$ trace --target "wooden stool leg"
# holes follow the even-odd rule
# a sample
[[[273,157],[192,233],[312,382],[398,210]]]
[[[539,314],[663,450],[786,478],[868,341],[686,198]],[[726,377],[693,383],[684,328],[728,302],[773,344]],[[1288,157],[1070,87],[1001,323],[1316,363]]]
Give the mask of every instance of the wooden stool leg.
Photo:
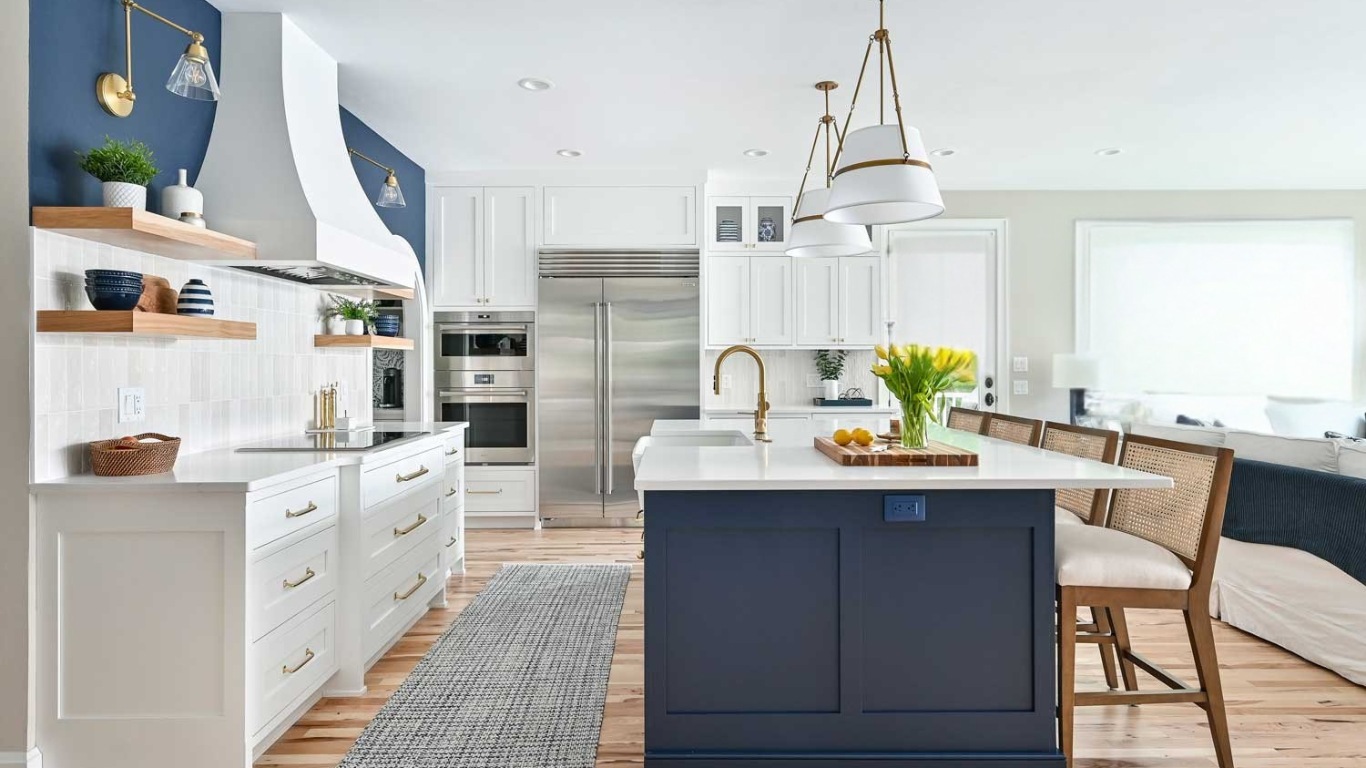
[[[1107,643],[1097,643],[1096,646],[1100,654],[1106,682],[1110,690],[1117,690],[1119,686],[1112,646]],[[1108,618],[1107,608],[1092,608],[1091,609],[1092,620],[1096,627],[1099,634],[1112,634],[1112,628]]]
[[[1183,612],[1193,652],[1200,687],[1209,696],[1205,708],[1218,762],[1219,768],[1234,768],[1230,737],[1212,628],[1212,623],[1208,610],[1208,602],[1195,599],[1192,609]]]
[[[1060,620],[1058,630],[1058,692],[1059,748],[1064,754],[1068,768],[1073,765],[1073,757],[1075,694],[1076,620],[1077,605],[1074,593],[1068,587],[1061,587],[1059,598]]]
[[[1131,652],[1131,646],[1126,619],[1123,608],[1116,607],[1106,609],[1109,621],[1113,628],[1116,639],[1115,651],[1118,658],[1125,688],[1128,692],[1138,690],[1136,668],[1126,655]]]

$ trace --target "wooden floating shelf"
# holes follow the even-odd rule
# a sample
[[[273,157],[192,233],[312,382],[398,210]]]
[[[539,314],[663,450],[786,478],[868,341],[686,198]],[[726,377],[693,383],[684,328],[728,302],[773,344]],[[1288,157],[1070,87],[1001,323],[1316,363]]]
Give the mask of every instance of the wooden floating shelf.
[[[32,226],[79,238],[175,259],[201,261],[213,260],[248,261],[257,259],[257,248],[255,243],[145,211],[128,208],[86,207],[33,207],[32,212]]]
[[[387,349],[398,350],[413,350],[415,346],[412,339],[400,337],[389,337],[373,335],[315,335],[315,347],[322,347]]]
[[[113,311],[81,310],[77,311],[41,310],[37,313],[37,331],[41,333],[112,333],[145,336],[242,340],[255,340],[257,336],[256,323],[138,311]]]

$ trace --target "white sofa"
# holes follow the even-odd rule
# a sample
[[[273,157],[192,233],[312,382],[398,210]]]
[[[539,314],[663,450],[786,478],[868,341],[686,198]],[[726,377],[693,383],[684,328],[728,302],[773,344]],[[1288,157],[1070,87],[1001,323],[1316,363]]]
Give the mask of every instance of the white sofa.
[[[1222,538],[1217,561],[1211,598],[1211,613],[1230,624],[1283,647],[1358,684],[1366,685],[1366,586],[1324,559],[1294,548],[1257,544]],[[1133,426],[1132,433],[1192,443],[1227,446],[1235,451],[1235,457],[1346,475],[1366,479],[1366,443],[1331,439],[1282,437],[1228,429],[1149,424]]]

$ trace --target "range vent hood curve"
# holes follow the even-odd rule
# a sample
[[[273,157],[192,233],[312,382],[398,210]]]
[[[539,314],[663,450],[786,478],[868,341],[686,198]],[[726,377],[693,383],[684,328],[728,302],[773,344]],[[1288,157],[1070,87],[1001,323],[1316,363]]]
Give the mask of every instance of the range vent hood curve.
[[[222,92],[206,157],[195,186],[205,194],[207,215],[217,229],[256,241],[259,257],[253,262],[216,262],[330,289],[411,288],[419,265],[410,243],[389,231],[371,205],[352,168],[341,129],[336,61],[281,13],[223,13],[222,18]]]

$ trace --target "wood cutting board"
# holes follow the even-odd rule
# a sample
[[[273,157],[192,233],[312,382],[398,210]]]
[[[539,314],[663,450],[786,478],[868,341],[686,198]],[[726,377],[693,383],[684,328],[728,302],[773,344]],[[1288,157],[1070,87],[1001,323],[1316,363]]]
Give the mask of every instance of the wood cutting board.
[[[948,444],[931,440],[925,448],[915,449],[894,445],[884,451],[873,453],[866,447],[853,443],[842,447],[828,437],[815,437],[815,446],[820,452],[843,466],[978,466],[978,454]]]
[[[170,286],[168,281],[164,278],[152,275],[143,275],[143,291],[135,310],[153,313],[176,314],[178,299],[178,292]]]

